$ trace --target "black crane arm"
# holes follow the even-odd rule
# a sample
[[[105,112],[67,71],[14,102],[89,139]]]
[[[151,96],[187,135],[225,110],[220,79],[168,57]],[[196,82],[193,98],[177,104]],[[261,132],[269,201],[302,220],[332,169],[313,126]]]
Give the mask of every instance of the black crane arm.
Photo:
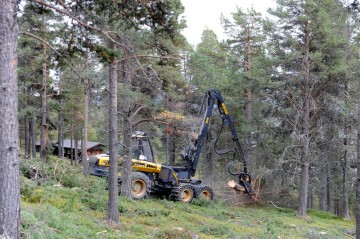
[[[221,116],[224,125],[228,125],[232,134],[233,138],[232,138],[236,145],[236,150],[233,150],[234,154],[234,159],[228,165],[228,172],[233,175],[239,176],[239,184],[244,187],[246,192],[253,195],[253,191],[251,185],[251,177],[249,173],[248,174],[247,163],[243,151],[241,147],[239,139],[233,123],[230,117],[222,96],[219,90],[215,89],[210,89],[206,91],[204,96],[199,114],[200,115],[202,114],[202,110],[204,107],[205,102],[207,99],[207,106],[202,123],[201,129],[198,137],[195,142],[194,147],[187,155],[188,161],[191,167],[191,175],[194,176],[197,168],[203,144],[207,133],[209,128],[209,124],[214,108],[217,107]],[[243,172],[239,173],[234,173],[230,171],[231,166],[234,162],[236,153],[239,157],[243,164],[244,168]]]

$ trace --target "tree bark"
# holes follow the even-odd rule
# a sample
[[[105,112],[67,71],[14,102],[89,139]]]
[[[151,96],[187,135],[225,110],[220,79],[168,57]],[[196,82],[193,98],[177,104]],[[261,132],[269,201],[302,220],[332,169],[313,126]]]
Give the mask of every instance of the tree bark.
[[[210,128],[206,136],[206,142],[207,142],[206,146],[205,167],[205,180],[207,183],[212,181],[213,169],[213,146],[212,142],[213,138],[212,131]],[[213,119],[209,120],[211,121],[210,124],[213,122]]]
[[[44,44],[44,61],[42,65],[42,85],[41,92],[42,90],[41,99],[41,131],[40,154],[40,158],[44,161],[46,160],[46,156],[48,144],[48,128],[46,120],[47,118],[47,75],[48,77],[47,68],[47,50],[48,46]]]
[[[58,157],[60,158],[64,158],[64,118],[63,113],[62,111],[64,102],[63,97],[62,86],[61,88],[62,82],[61,84],[62,80],[61,73],[60,71],[59,78],[59,86],[60,84],[59,91],[59,104],[60,108],[58,118]]]
[[[125,144],[124,160],[122,170],[122,178],[121,195],[131,199],[131,175],[132,167],[131,169],[132,153],[131,137],[132,131],[132,120],[130,109],[130,101],[129,96],[125,95],[123,97],[123,105],[122,109],[124,132],[124,146]],[[125,50],[125,55],[126,59],[123,63],[123,68],[124,72],[123,79],[125,89],[128,90],[131,88],[132,81],[131,76],[131,69],[128,50]]]
[[[36,158],[36,138],[35,129],[36,121],[36,117],[34,112],[32,112],[31,123],[30,128],[31,148],[31,152],[32,158]]]
[[[24,142],[25,150],[25,157],[28,158],[32,156],[30,156],[31,152],[30,137],[30,117],[28,113],[25,114],[24,123],[24,138],[25,144]],[[25,95],[25,107],[28,108],[29,108],[29,106],[27,94],[27,88],[25,84],[24,85],[24,90],[23,94]]]
[[[247,89],[245,89],[246,101],[244,107],[244,115],[246,126],[246,127],[251,130],[245,135],[244,142],[244,156],[247,161],[251,161],[250,157],[252,149],[252,136],[251,132],[252,110],[252,94],[251,87],[247,85]],[[248,75],[248,80],[251,85],[252,65],[252,56],[251,31],[250,27],[247,27],[246,30],[246,47],[247,51],[246,56],[247,59],[245,68]]]
[[[117,147],[118,143],[117,130],[117,72],[117,63],[115,59],[109,63],[109,89],[110,93],[109,104],[109,156],[110,160],[109,175],[109,187],[108,210],[108,218],[111,223],[119,223],[118,198],[118,156]],[[111,47],[114,48],[114,46]]]
[[[323,211],[326,211],[327,207],[326,208],[327,200],[327,186],[326,188],[327,182],[327,167],[328,159],[327,154],[325,151],[325,146],[320,146],[320,154],[318,157],[318,162],[320,162],[319,177],[319,209]]]
[[[83,173],[86,177],[88,174],[88,170],[87,151],[88,131],[88,118],[89,98],[89,81],[90,80],[86,79],[84,81],[85,98],[84,111],[84,126],[83,131],[82,150],[82,159]]]
[[[348,139],[347,141],[348,135],[348,121],[346,117],[345,116],[344,123],[344,135],[345,133],[344,140],[344,159],[342,164],[343,172],[343,187],[342,204],[343,208],[342,212],[343,214],[342,216],[346,219],[350,219],[349,202],[349,171],[348,152],[348,148],[347,150],[348,144]]]
[[[77,165],[79,162],[79,152],[78,148],[79,146],[78,142],[79,144],[78,126],[77,113],[77,109],[75,109],[74,120],[74,161]]]
[[[356,190],[356,238],[360,238],[360,94],[358,93],[357,111],[357,171]],[[359,81],[358,91],[359,93],[360,91],[360,83]]]
[[[329,163],[328,162],[326,166],[327,168],[327,179],[326,186],[327,194],[326,192],[327,200],[327,206],[326,210],[329,212],[331,212],[333,207],[332,187],[332,182],[331,178],[332,174],[331,169],[331,164]]]
[[[310,52],[310,41],[309,22],[305,23],[304,36],[304,55],[302,60],[303,94],[303,103],[301,115],[301,156],[300,160],[301,166],[300,185],[299,192],[299,200],[298,215],[302,217],[306,216],[307,208],[308,191],[309,183],[309,162],[310,128],[310,123],[309,125],[310,117],[310,58],[309,60]]]
[[[16,16],[17,5],[17,1],[11,0],[0,1],[0,81],[0,155],[1,153],[0,162],[0,238],[10,239],[16,239],[20,238],[20,200],[19,151],[18,116],[18,91],[17,68],[17,42],[18,32]]]

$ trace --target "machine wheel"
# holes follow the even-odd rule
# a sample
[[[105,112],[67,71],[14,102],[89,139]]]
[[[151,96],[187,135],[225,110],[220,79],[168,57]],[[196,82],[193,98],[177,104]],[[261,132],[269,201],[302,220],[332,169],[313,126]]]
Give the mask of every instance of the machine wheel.
[[[205,199],[212,201],[210,200],[213,200],[214,194],[214,193],[211,187],[206,185],[200,185],[196,188],[195,193],[195,197],[197,198],[201,197]]]
[[[143,199],[147,197],[149,195],[150,191],[150,186],[151,184],[149,179],[144,173],[138,172],[132,172],[131,177],[131,193],[133,198],[136,199]]]
[[[183,185],[173,187],[172,191],[171,192],[170,197],[172,200],[177,201],[189,203],[191,202],[194,196],[194,191],[192,185],[188,184],[181,184]]]

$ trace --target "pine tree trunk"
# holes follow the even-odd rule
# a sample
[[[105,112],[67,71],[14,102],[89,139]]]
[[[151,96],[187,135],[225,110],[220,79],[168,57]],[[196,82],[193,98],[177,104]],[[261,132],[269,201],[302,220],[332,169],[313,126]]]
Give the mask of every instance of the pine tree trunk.
[[[64,158],[64,150],[63,143],[64,145],[63,128],[64,120],[61,112],[58,117],[58,124],[59,122],[58,129],[58,157],[60,158]]]
[[[10,239],[16,239],[20,238],[20,200],[19,151],[18,116],[18,91],[17,68],[17,43],[18,31],[16,17],[17,1],[5,0],[0,2],[0,81],[0,150],[1,154],[0,161],[0,238]]]
[[[360,238],[360,94],[358,93],[357,111],[357,171],[356,190],[356,238]],[[360,83],[359,81],[358,91],[359,93],[360,91]]]
[[[74,162],[73,164],[74,160],[74,127],[72,123],[71,125],[71,129],[70,144],[70,156],[71,164],[73,167]]]
[[[309,208],[313,209],[314,207],[314,196],[313,192],[312,177],[312,171],[310,167],[309,172],[309,178],[308,195],[308,208]]]
[[[310,53],[310,44],[309,23],[306,23],[305,28],[305,34],[304,38],[305,42],[304,51],[304,56],[302,61],[303,85],[303,103],[301,115],[301,150],[301,157],[300,161],[301,165],[300,185],[299,192],[299,199],[298,215],[302,217],[306,216],[307,206],[308,193],[309,179],[309,161],[310,131],[310,82],[310,61],[309,57]]]
[[[58,118],[58,157],[60,158],[64,158],[64,135],[63,131],[64,129],[64,119],[62,114],[60,111]],[[62,104],[62,100],[60,100],[60,105]]]
[[[89,83],[87,79],[84,82],[85,94],[85,98],[84,117],[84,127],[83,131],[82,150],[82,159],[83,173],[86,177],[88,174],[88,170],[87,151],[88,131],[88,118],[89,98]]]
[[[118,156],[117,147],[118,143],[117,130],[117,118],[118,120],[117,113],[117,63],[114,59],[113,61],[109,63],[109,89],[110,93],[109,104],[109,156],[110,160],[109,175],[109,187],[108,210],[108,218],[110,222],[115,223],[119,223],[118,198]]]
[[[344,132],[345,136],[344,139],[344,151],[343,170],[343,193],[342,197],[343,213],[343,217],[347,219],[350,219],[349,205],[349,172],[348,153],[348,148],[347,150],[348,144],[348,139],[347,141],[348,135],[348,121],[346,117],[345,116],[344,125]]]
[[[211,180],[213,172],[213,146],[212,142],[213,138],[212,135],[212,131],[210,128],[206,136],[206,142],[207,142],[206,146],[205,166],[206,167],[205,174],[205,182],[210,182],[213,180]],[[210,124],[214,121],[213,120],[212,118]]]
[[[250,129],[250,131],[246,133],[244,141],[244,156],[247,161],[251,161],[250,157],[252,149],[252,136],[251,132],[252,112],[252,92],[250,88],[250,86],[248,86],[249,87],[245,90],[246,100],[244,107],[244,114],[246,126],[246,128]],[[250,28],[248,27],[246,31],[247,33],[246,46],[247,50],[246,57],[247,58],[246,65],[246,71],[248,75],[248,80],[250,85],[251,85],[252,66],[252,54],[251,35]]]
[[[25,157],[28,158],[29,158],[31,153],[30,138],[30,117],[27,112],[24,119],[24,125],[25,131],[24,129],[25,143],[24,141],[25,149]],[[27,98],[27,88],[24,84],[24,90],[23,94],[25,95],[25,107],[28,108],[29,108],[29,106]]]
[[[58,101],[60,108],[58,118],[58,157],[60,158],[64,158],[64,123],[63,110],[62,112],[64,102],[62,93],[63,95],[61,84],[62,86],[62,80],[61,73],[60,71],[59,78],[59,103]]]
[[[331,179],[332,175],[331,166],[330,162],[328,163],[327,164],[327,179],[326,186],[327,194],[326,192],[327,198],[327,204],[326,202],[327,207],[326,210],[331,213],[333,205],[332,188],[332,181]]]
[[[327,182],[327,165],[328,161],[327,154],[325,151],[325,150],[324,146],[320,146],[320,154],[318,157],[318,161],[321,162],[320,168],[319,171],[319,209],[325,211],[326,211],[327,207],[326,208],[327,200],[327,186],[326,188]]]
[[[48,145],[47,146],[48,136],[48,129],[46,120],[47,116],[47,75],[48,77],[47,68],[47,62],[46,64],[47,58],[47,45],[44,44],[44,61],[42,67],[42,85],[41,92],[42,90],[41,99],[41,132],[40,153],[40,157],[44,162],[46,158],[47,149]]]
[[[35,129],[36,121],[36,117],[34,113],[32,113],[31,123],[30,128],[31,147],[32,158],[36,158],[36,138]]]
[[[24,134],[25,138],[24,142],[25,150],[24,148],[25,152],[25,156],[26,158],[30,157],[30,132],[29,127],[30,129],[30,122],[29,117],[27,114],[24,119],[24,128],[25,126]],[[27,105],[26,107],[28,107]]]
[[[169,163],[170,165],[174,165],[175,164],[176,156],[176,136],[174,135],[170,135],[169,140],[170,141],[169,144]]]
[[[74,161],[77,165],[79,162],[79,149],[78,151],[79,143],[78,127],[78,123],[76,119],[76,115],[75,117],[74,124],[75,131],[74,129]]]
[[[124,94],[123,99],[123,105],[122,109],[124,129],[124,142],[125,148],[124,161],[122,169],[122,178],[121,195],[131,199],[131,175],[132,167],[131,169],[132,151],[131,139],[132,129],[132,124],[130,108],[130,100],[128,96]],[[123,64],[123,68],[124,72],[123,79],[125,89],[127,90],[131,89],[131,71],[130,60],[127,58]],[[128,57],[130,53],[125,49],[125,56]]]

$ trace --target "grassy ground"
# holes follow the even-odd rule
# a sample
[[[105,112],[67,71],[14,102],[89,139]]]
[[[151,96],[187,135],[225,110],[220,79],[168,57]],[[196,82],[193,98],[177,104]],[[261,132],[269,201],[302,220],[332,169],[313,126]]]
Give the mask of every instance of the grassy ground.
[[[77,171],[67,169],[66,165],[57,163],[46,169],[47,179],[40,180],[31,180],[23,176],[21,186],[22,203],[21,203],[22,237],[38,239],[44,238],[135,238],[176,238],[180,239],[193,238],[307,238],[353,238],[355,227],[354,221],[347,221],[324,212],[310,210],[307,218],[298,218],[294,210],[288,209],[280,209],[270,206],[234,207],[218,201],[210,202],[196,200],[191,204],[179,203],[153,197],[145,200],[129,200],[119,197],[120,225],[110,225],[106,219],[107,201],[106,180],[94,177],[85,178]],[[54,186],[60,180],[63,187]],[[29,176],[23,168],[24,175]]]

